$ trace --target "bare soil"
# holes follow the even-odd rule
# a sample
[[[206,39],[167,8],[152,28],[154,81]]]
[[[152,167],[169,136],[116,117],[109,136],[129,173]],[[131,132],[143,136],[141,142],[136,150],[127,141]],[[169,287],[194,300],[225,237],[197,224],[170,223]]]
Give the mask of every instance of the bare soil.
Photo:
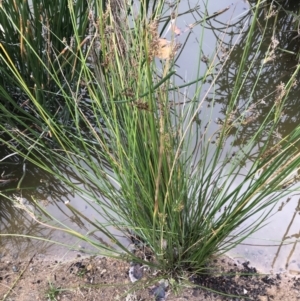
[[[192,277],[188,277],[184,280],[164,281],[165,288],[163,294],[159,297],[152,294],[159,286],[158,279],[154,277],[153,273],[144,271],[142,279],[134,283],[130,282],[129,273],[130,264],[124,261],[101,257],[82,257],[79,253],[71,260],[59,262],[54,260],[50,261],[36,255],[26,261],[20,261],[9,255],[1,256],[0,261],[0,301],[29,301],[40,300],[79,301],[83,300],[94,301],[108,301],[113,300],[136,301],[148,300],[167,301],[194,301],[209,300],[220,301],[225,300],[292,301],[300,300],[300,279],[290,277],[284,274],[276,275],[262,275],[247,263],[238,263],[226,257],[213,260],[211,265],[215,269],[211,275]],[[218,291],[228,296],[221,295],[215,291]]]

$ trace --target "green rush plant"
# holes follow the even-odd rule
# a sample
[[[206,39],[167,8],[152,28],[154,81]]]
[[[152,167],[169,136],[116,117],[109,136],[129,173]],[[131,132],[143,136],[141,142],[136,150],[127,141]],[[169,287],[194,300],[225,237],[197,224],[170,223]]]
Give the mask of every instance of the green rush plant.
[[[56,301],[60,299],[58,298],[60,293],[67,291],[67,289],[63,289],[59,287],[55,287],[50,281],[49,283],[49,287],[45,292],[45,297],[46,297],[48,301]]]
[[[238,133],[246,125],[253,106],[250,94],[238,115],[239,97],[250,72],[257,72],[257,80],[250,93],[257,89],[261,71],[247,61],[260,7],[260,0],[253,8],[242,57],[231,94],[228,98],[224,119],[217,124],[212,119],[214,107],[204,109],[204,82],[219,63],[209,90],[213,90],[230,54],[222,64],[217,62],[218,47],[204,72],[199,57],[197,78],[184,86],[195,89],[193,95],[183,96],[181,87],[175,84],[176,72],[174,58],[176,47],[171,51],[170,56],[160,64],[156,58],[161,46],[158,30],[169,23],[170,18],[164,18],[165,24],[159,22],[165,12],[164,1],[138,1],[134,5],[122,0],[100,1],[33,1],[32,10],[26,1],[20,1],[20,6],[7,6],[3,0],[0,11],[3,30],[0,40],[1,69],[0,104],[1,132],[1,142],[12,151],[23,157],[24,162],[29,161],[74,189],[102,216],[104,222],[90,221],[97,231],[101,231],[111,243],[100,243],[88,235],[84,236],[61,224],[61,229],[89,242],[107,255],[116,256],[121,254],[169,273],[200,272],[211,257],[225,253],[261,227],[277,201],[296,187],[290,183],[290,175],[298,170],[300,128],[275,143],[273,137],[289,92],[293,87],[298,71],[298,67],[283,87],[284,93],[278,94],[273,106],[260,124],[253,137],[236,148]],[[135,255],[111,233],[111,225],[125,235],[132,234],[140,240],[151,255],[151,259]],[[62,166],[73,172],[83,185],[75,185],[71,179],[66,177]],[[11,93],[15,88],[23,103]],[[17,45],[9,40],[16,37],[21,42]],[[72,40],[75,46],[66,46],[66,41]],[[43,52],[49,43],[51,50]],[[38,66],[38,73],[34,73],[34,66]],[[8,107],[16,108],[13,114]],[[42,35],[46,27],[46,38]],[[249,224],[252,217],[256,221]],[[263,147],[257,146],[262,141]]]
[[[17,72],[22,76],[22,80],[36,100],[46,109],[50,111],[56,111],[58,106],[65,107],[64,99],[61,96],[59,83],[65,86],[65,82],[71,84],[73,80],[78,81],[78,66],[76,62],[76,56],[72,52],[76,53],[76,49],[81,47],[73,37],[72,19],[68,11],[68,0],[56,1],[31,1],[15,0],[13,1],[1,1],[0,17],[1,21],[0,40]],[[11,103],[10,109],[15,111],[19,115],[24,114],[20,108],[26,99],[22,98],[20,82],[12,77],[6,66],[5,61],[1,59],[0,63],[1,75],[1,85],[9,94],[20,100],[14,104]],[[89,4],[85,1],[77,1],[73,6],[74,17],[78,21],[76,25],[76,34],[81,37],[85,36],[88,21],[86,12]],[[56,74],[54,79],[49,73]]]

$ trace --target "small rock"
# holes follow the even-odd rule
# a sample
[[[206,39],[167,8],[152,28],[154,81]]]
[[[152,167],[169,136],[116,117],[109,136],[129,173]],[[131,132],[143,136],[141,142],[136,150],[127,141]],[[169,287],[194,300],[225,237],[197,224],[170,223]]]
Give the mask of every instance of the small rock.
[[[164,301],[166,296],[165,291],[165,286],[162,282],[162,284],[160,284],[152,289],[151,289],[150,293],[155,296],[155,301]]]
[[[19,271],[19,267],[15,265],[13,265],[12,268],[13,272],[15,272],[15,273]]]
[[[143,274],[143,269],[141,265],[139,264],[134,264],[130,267],[129,272],[129,277],[131,281],[132,282],[134,283],[135,282],[142,278]]]
[[[168,288],[169,284],[169,281],[166,279],[162,279],[160,280],[159,281],[159,285],[163,285],[165,289]]]
[[[192,294],[194,297],[198,297],[200,294],[200,293],[199,289],[194,289]]]

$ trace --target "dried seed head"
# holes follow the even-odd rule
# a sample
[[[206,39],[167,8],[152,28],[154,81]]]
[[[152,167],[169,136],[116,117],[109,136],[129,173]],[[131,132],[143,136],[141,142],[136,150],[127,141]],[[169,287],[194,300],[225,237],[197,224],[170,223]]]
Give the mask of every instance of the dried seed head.
[[[279,41],[273,36],[272,35],[271,42],[271,46],[274,51],[277,47],[279,43]]]
[[[166,40],[167,39],[159,38],[156,44],[153,44],[154,52],[154,54],[157,58],[167,60],[172,59],[175,55],[177,51],[181,46],[181,44],[176,44],[175,42]]]
[[[298,85],[298,81],[295,79],[294,78],[292,85],[293,88],[296,88]]]
[[[273,35],[271,39],[271,45],[270,43],[269,50],[270,50],[267,56],[263,61],[263,63],[268,63],[266,62],[272,61],[276,58],[275,51],[279,43],[279,42]]]
[[[158,21],[157,19],[152,21],[149,24],[148,29],[149,27],[149,32],[153,37],[157,36],[158,38]]]
[[[283,82],[280,82],[280,84],[276,86],[276,96],[275,103],[277,106],[280,105],[280,104],[282,100],[286,94],[286,90],[285,85]]]

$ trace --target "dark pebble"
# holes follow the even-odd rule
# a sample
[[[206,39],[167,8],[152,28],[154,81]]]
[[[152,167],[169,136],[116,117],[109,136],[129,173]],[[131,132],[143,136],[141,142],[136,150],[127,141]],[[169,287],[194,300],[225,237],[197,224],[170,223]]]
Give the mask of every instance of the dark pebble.
[[[199,289],[194,289],[192,294],[194,297],[198,297],[200,293]]]
[[[155,300],[157,301],[161,301],[165,299],[165,288],[163,284],[160,284],[160,285],[151,290],[150,293],[155,296]]]
[[[274,285],[275,284],[275,280],[272,278],[268,276],[265,276],[265,277],[261,279],[264,283],[271,285]]]

